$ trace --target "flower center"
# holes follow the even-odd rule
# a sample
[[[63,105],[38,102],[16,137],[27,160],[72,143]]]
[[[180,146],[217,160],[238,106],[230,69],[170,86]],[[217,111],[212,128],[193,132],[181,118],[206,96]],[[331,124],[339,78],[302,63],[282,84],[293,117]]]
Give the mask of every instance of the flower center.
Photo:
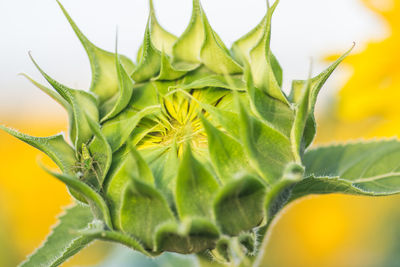
[[[200,112],[207,116],[197,102],[180,92],[177,92],[162,99],[162,112],[151,120],[156,121],[155,125],[147,126],[148,132],[137,145],[138,150],[152,148],[166,147],[175,145],[178,151],[178,155],[182,155],[184,144],[189,143],[194,150],[203,150],[207,148],[207,137],[201,121],[199,117]],[[192,95],[194,98],[201,93],[198,91],[194,91]]]

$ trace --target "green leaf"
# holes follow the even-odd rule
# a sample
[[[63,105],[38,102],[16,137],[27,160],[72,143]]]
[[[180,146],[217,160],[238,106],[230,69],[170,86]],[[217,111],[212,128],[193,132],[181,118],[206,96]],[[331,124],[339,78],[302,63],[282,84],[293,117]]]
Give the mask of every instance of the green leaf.
[[[101,131],[99,125],[88,116],[87,121],[91,130],[96,138],[97,142],[92,141],[89,145],[89,149],[92,156],[99,170],[97,177],[100,188],[102,186],[107,174],[112,162],[112,150],[105,137]]]
[[[160,71],[159,75],[153,80],[175,80],[183,76],[190,70],[190,66],[188,70],[183,69],[179,69],[172,65],[169,58],[168,57],[165,53],[166,52],[162,51],[161,58],[161,64]]]
[[[187,82],[176,86],[176,87],[184,90],[197,89],[212,87],[229,89],[231,90],[242,91],[246,91],[246,85],[241,78],[231,77],[232,76],[214,75],[208,75],[201,78],[195,80],[188,83]]]
[[[215,246],[219,236],[219,232],[216,226],[209,221],[204,219],[197,218],[185,220],[180,224],[173,222],[166,223],[158,228],[155,237],[156,247],[156,251],[169,251],[184,254],[188,254],[197,253],[213,247]]]
[[[243,71],[242,67],[230,56],[229,52],[212,29],[205,14],[199,3],[200,8],[199,11],[201,13],[204,26],[204,43],[201,49],[200,53],[200,57],[203,64],[208,68],[216,73],[225,75],[230,74],[242,73]]]
[[[215,179],[202,164],[193,157],[190,146],[187,144],[183,157],[179,166],[176,185],[176,204],[179,216],[183,219],[183,218],[192,216],[212,218],[212,203],[219,186]]]
[[[267,220],[269,224],[275,216],[285,205],[288,201],[291,196],[291,193],[293,186],[304,178],[304,167],[296,163],[289,163],[285,168],[283,175],[280,180],[271,186],[268,191],[266,197],[265,202],[265,206],[267,213]]]
[[[167,201],[162,196],[154,187],[133,178],[131,186],[127,187],[126,191],[122,193],[123,195],[120,218],[121,218],[121,224],[123,231],[127,232],[142,241],[145,247],[150,250],[153,250],[154,246],[154,235],[158,226],[166,222],[175,220],[174,216],[168,205]]]
[[[202,48],[205,38],[205,31],[202,19],[201,8],[200,4],[198,0],[193,0],[193,9],[191,18],[188,26],[182,35],[177,40],[173,47],[173,56],[176,61],[180,61],[196,63],[201,63],[200,58],[200,52]]]
[[[30,136],[0,125],[0,129],[5,131],[17,138],[38,149],[43,152],[48,156],[55,162],[62,172],[70,174],[74,172],[76,168],[76,164],[77,160],[76,158],[74,149],[70,145],[66,143],[62,135],[59,135],[47,137],[34,137]],[[68,188],[73,197],[78,200],[82,202],[86,203],[86,201],[83,196],[82,196],[71,188]]]
[[[124,144],[125,144],[129,137],[136,127],[142,118],[146,116],[159,111],[161,106],[156,106],[150,106],[138,111],[130,107],[126,109],[116,117],[104,123],[101,130],[102,133],[105,137],[113,152],[117,151]],[[95,137],[92,143],[96,143],[97,145],[101,146],[100,139]]]
[[[314,114],[310,114],[308,118],[307,119],[306,124],[303,135],[302,146],[305,149],[307,149],[312,143],[314,139],[316,132],[316,127],[317,127],[315,119]]]
[[[48,137],[35,137],[27,135],[1,125],[0,124],[0,129],[4,130],[11,135],[43,152],[52,159],[63,172],[71,172],[73,167],[76,162],[75,152],[71,146],[65,142],[62,134]]]
[[[111,98],[112,98],[119,94],[118,75],[115,63],[115,54],[101,49],[90,42],[83,34],[76,25],[65,9],[58,0],[57,1],[71,26],[84,47],[89,58],[92,72],[92,79],[90,89],[92,92],[99,96],[100,102],[101,105]],[[121,61],[127,73],[131,73],[134,68],[133,62],[125,56],[120,56]]]
[[[246,110],[240,100],[239,104],[240,114],[240,127],[243,145],[246,153],[252,166],[257,170],[259,175],[265,179],[268,183],[272,183],[278,180],[282,175],[286,164],[294,160],[291,148],[291,144],[289,139],[281,133],[258,119],[250,115]]]
[[[123,155],[115,157],[115,162],[113,167],[111,171],[108,175],[108,184],[106,192],[107,200],[110,205],[111,215],[113,223],[116,228],[121,229],[120,215],[120,211],[121,207],[123,201],[121,192],[124,192],[127,186],[131,183],[132,179],[137,179],[143,182],[150,184],[154,184],[154,178],[150,169],[147,164],[135,149],[131,145],[125,150],[128,152],[122,152]]]
[[[222,127],[235,138],[240,139],[240,130],[238,126],[239,124],[240,126],[240,119],[239,115],[233,112],[222,110],[216,107],[202,103],[201,105],[211,116],[212,120]]]
[[[174,45],[173,50],[174,59],[178,62],[202,63],[209,69],[220,74],[227,74],[242,73],[242,67],[230,56],[229,52],[216,33],[212,29],[202,8],[199,0],[193,0],[193,10],[191,19],[188,27]]]
[[[61,105],[66,111],[68,115],[69,119],[69,124],[70,136],[74,136],[73,129],[75,124],[74,120],[73,111],[71,105],[60,95],[56,92],[41,84],[32,79],[31,77],[23,73],[21,75],[28,79],[28,80],[45,93]]]
[[[118,82],[118,87],[119,93],[115,95],[111,98],[105,101],[100,108],[100,112],[102,113],[101,123],[114,117],[123,110],[127,106],[130,101],[133,91],[133,86],[134,84],[129,75],[123,67],[122,65],[117,50],[115,56],[115,63],[117,72]]]
[[[94,96],[84,91],[71,89],[59,83],[53,79],[42,70],[35,61],[31,55],[30,56],[32,61],[39,71],[44,77],[61,96],[71,105],[73,118],[69,119],[74,122],[70,131],[72,140],[75,146],[76,147],[80,147],[91,139],[93,135],[87,120],[89,117],[93,120],[97,122],[99,119],[99,115],[97,105],[97,101]]]
[[[247,83],[247,88],[251,101],[251,105],[253,111],[257,114],[259,118],[263,120],[289,138],[292,127],[294,119],[294,113],[292,109],[287,105],[276,99],[270,96],[263,91],[258,88],[254,85],[253,80],[250,69],[248,67],[245,74]]]
[[[76,191],[83,196],[84,196],[89,203],[93,203],[96,207],[95,214],[98,213],[100,218],[103,220],[109,229],[113,229],[109,210],[107,205],[105,201],[100,194],[99,194],[93,189],[88,185],[81,181],[75,177],[70,175],[57,173],[44,168],[47,172],[59,180],[64,183],[70,188]]]
[[[268,13],[262,20],[255,28],[245,35],[238,40],[234,42],[231,49],[235,59],[243,65],[247,62],[250,62],[250,52],[265,36],[266,28],[269,24],[268,23]],[[283,76],[282,69],[277,59],[271,51],[269,57],[271,67],[279,86],[282,86]]]
[[[249,230],[261,223],[264,217],[264,200],[266,192],[266,189],[264,185],[260,180],[248,175],[246,175],[225,185],[220,191],[215,199],[214,206],[215,215],[218,223],[223,233],[234,236],[243,231]]]
[[[151,30],[150,32],[151,36],[151,40],[155,48],[160,51],[164,51],[167,55],[172,55],[172,52],[173,46],[177,38],[176,36],[170,33],[161,27],[157,19],[154,8],[153,2],[154,1],[150,0],[150,26]]]
[[[238,40],[234,42],[231,49],[235,57],[239,62],[243,64],[250,61],[250,52],[264,36],[265,32],[265,28],[267,20],[267,16],[264,16],[264,17],[260,23],[253,29],[248,33],[242,37]]]
[[[151,257],[151,254],[143,248],[139,241],[138,241],[133,237],[124,233],[123,233],[115,231],[97,230],[93,231],[88,230],[90,231],[81,231],[86,236],[101,240],[112,242],[115,242],[124,245],[129,248],[137,251],[140,252],[149,257]]]
[[[161,191],[163,195],[167,200],[171,207],[175,201],[174,194],[176,186],[176,175],[178,171],[179,163],[178,154],[176,145],[172,145],[166,149],[163,148],[159,149],[156,157],[151,159],[148,155],[145,159],[149,164],[154,176],[157,189]]]
[[[268,8],[267,14],[265,19],[265,23],[264,30],[262,37],[256,45],[251,49],[250,54],[250,63],[251,71],[253,75],[253,79],[256,86],[261,90],[265,92],[272,97],[277,99],[281,101],[285,104],[290,105],[285,95],[281,89],[280,84],[282,80],[282,72],[280,68],[279,64],[276,59],[272,54],[270,50],[271,24],[272,15],[278,4],[280,0],[276,0],[272,6]]]
[[[278,60],[275,55],[271,52],[270,53],[270,61],[271,67],[273,71],[275,78],[279,86],[281,87],[283,82],[283,71],[281,66]]]
[[[218,102],[222,97],[225,99],[229,96],[229,94],[221,96],[218,96],[217,100],[219,106],[217,107],[213,105],[206,102],[213,102],[211,101],[204,101],[198,99],[194,97],[190,94],[185,91],[179,90],[182,92],[193,101],[195,101],[197,104],[211,115],[208,119],[209,119],[218,126],[222,127],[235,138],[240,139],[240,132],[238,128],[239,122],[240,122],[239,115],[231,111],[223,109],[220,105],[225,103],[223,101]],[[206,91],[208,92],[217,93],[215,88]],[[231,103],[230,99],[226,102],[229,107]],[[241,94],[245,97],[248,97],[244,94]]]
[[[304,156],[304,164],[306,167],[306,175],[311,177],[305,179],[297,184],[293,189],[291,199],[295,199],[305,195],[312,194],[343,193],[365,195],[387,195],[400,193],[400,165],[399,161],[400,153],[400,143],[396,139],[391,141],[377,141],[365,143],[364,142],[351,144],[322,147],[307,151]]]
[[[339,58],[320,74],[313,78],[311,80],[310,107],[312,110],[315,105],[318,95],[322,87],[333,72],[346,57],[350,54],[354,47],[354,43],[353,46],[347,51]],[[298,104],[301,100],[303,92],[306,88],[305,85],[309,80],[293,80],[292,90],[290,96],[291,101]]]
[[[309,103],[311,91],[311,79],[305,86],[305,90],[303,90],[303,94],[301,97],[301,99],[297,105],[295,111],[295,117],[293,125],[291,132],[290,137],[292,144],[292,148],[295,159],[297,163],[301,163],[301,156],[305,148],[301,146],[303,138],[304,130],[307,124],[307,120],[309,116]]]
[[[138,65],[135,69],[131,76],[134,81],[138,83],[143,82],[149,80],[154,77],[155,77],[159,74],[161,67],[161,53],[154,46],[152,42],[150,24],[151,26],[151,17],[150,15],[147,25],[146,29],[143,43],[142,48],[142,54],[139,61]]]
[[[23,76],[42,91],[45,93],[62,106],[68,113],[72,112],[70,104],[60,95],[54,91],[43,85],[39,83],[29,76],[27,74],[21,73],[22,77]]]
[[[207,133],[208,141],[208,146],[211,159],[214,167],[222,183],[226,183],[232,180],[237,174],[245,171],[249,169],[248,161],[245,155],[242,145],[236,140],[223,132],[219,130],[215,127],[203,117],[201,117],[205,129]]]
[[[327,80],[333,72],[338,66],[350,53],[354,47],[354,45],[350,49],[320,74],[310,80],[310,84],[309,103],[308,112],[309,114],[307,119],[306,126],[304,131],[303,144],[304,148],[307,148],[312,142],[315,136],[316,132],[316,125],[314,115],[314,110],[318,95],[321,89]],[[292,84],[292,89],[289,98],[291,102],[299,104],[302,101],[305,90],[308,90],[306,84],[309,82],[306,80],[295,80]]]
[[[93,240],[93,238],[84,236],[79,233],[80,230],[86,227],[93,219],[90,209],[87,206],[76,205],[69,208],[59,218],[59,223],[55,226],[43,245],[25,260],[20,266],[25,267],[52,266],[58,266],[81,250]]]

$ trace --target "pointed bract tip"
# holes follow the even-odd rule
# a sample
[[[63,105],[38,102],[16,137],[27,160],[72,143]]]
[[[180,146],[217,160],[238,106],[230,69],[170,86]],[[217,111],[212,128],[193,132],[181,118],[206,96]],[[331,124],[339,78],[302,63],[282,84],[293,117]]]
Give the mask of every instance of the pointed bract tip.
[[[203,10],[200,0],[193,0],[193,13],[197,12],[204,13]]]
[[[118,30],[118,26],[116,26],[115,39],[115,54],[118,55],[118,37],[119,35]]]
[[[271,12],[272,13],[274,12],[280,1],[281,0],[275,0],[273,4],[271,5],[270,6],[270,2],[271,1],[267,0],[267,13]]]
[[[43,73],[42,69],[41,69],[35,60],[32,55],[32,51],[28,51],[28,55],[31,60],[35,66],[39,71],[39,72]]]
[[[314,61],[312,57],[310,57],[309,60],[309,69],[308,76],[308,80],[311,80],[312,78],[312,73],[313,69]]]
[[[53,85],[52,82],[54,81],[48,74],[44,72],[42,68],[40,68],[40,67],[33,57],[31,51],[29,51],[28,54],[31,60],[35,66],[38,70],[49,83]]]
[[[154,6],[153,0],[149,0],[149,22],[151,25],[158,24],[158,22]]]
[[[29,80],[33,79],[27,74],[22,72],[20,73],[18,73],[17,76],[21,76],[27,78]]]
[[[154,5],[153,0],[149,0],[149,4],[150,12],[154,12]]]
[[[65,8],[61,3],[59,0],[56,0],[57,3],[61,9],[61,10],[67,18],[69,21],[70,19],[70,17]]]

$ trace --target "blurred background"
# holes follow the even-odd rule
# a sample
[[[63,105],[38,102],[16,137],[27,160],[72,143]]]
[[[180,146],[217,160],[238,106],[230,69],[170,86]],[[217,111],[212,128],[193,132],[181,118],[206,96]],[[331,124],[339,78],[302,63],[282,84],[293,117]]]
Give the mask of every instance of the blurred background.
[[[273,19],[272,47],[284,70],[284,86],[288,91],[292,79],[307,79],[310,57],[314,62],[313,73],[318,73],[355,42],[357,46],[352,54],[334,74],[321,94],[317,109],[318,134],[316,145],[337,141],[386,137],[397,137],[400,133],[400,51],[400,0],[282,0]],[[90,67],[84,51],[54,0],[20,1],[0,0],[0,123],[36,136],[47,136],[66,130],[66,114],[58,105],[17,73],[25,72],[44,84],[44,81],[27,56],[29,50],[43,69],[59,81],[73,88],[86,89],[90,83]],[[285,209],[276,224],[265,252],[265,261],[271,266],[359,267],[400,266],[400,196],[373,198],[342,195],[308,196]],[[0,131],[0,267],[14,266],[40,245],[56,220],[56,215],[72,201],[63,185],[43,172],[37,165],[38,151]],[[119,52],[134,59],[143,36],[148,8],[148,1],[100,0],[64,0],[62,2],[81,29],[96,45],[113,52],[117,27],[119,35]],[[255,26],[265,14],[265,0],[202,0],[203,6],[213,27],[226,43],[230,44]],[[192,259],[167,254],[153,262],[125,249],[97,242],[63,266],[191,266]],[[185,29],[191,14],[191,0],[154,0],[160,22],[171,32],[178,35]]]

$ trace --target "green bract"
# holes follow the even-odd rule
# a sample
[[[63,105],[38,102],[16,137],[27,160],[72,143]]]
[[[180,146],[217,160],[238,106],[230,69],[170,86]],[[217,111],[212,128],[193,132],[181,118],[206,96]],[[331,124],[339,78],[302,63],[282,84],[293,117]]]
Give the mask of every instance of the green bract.
[[[245,265],[251,265],[257,254],[263,237],[272,219],[283,206],[292,200],[307,194],[339,192],[372,195],[394,194],[400,192],[400,142],[394,141],[355,144],[307,150],[315,135],[314,107],[320,88],[349,51],[321,74],[304,81],[294,81],[289,98],[282,90],[282,69],[270,49],[271,17],[279,1],[268,7],[267,13],[258,26],[236,42],[228,49],[211,27],[198,0],[194,0],[192,17],[186,31],[178,38],[164,30],[157,21],[152,4],[143,42],[135,64],[125,56],[105,51],[92,44],[81,32],[62,6],[60,6],[88,54],[92,71],[92,82],[89,92],[69,88],[57,82],[34,63],[55,91],[37,83],[30,78],[32,82],[62,105],[68,113],[70,121],[69,143],[60,135],[49,137],[31,137],[5,127],[0,128],[46,153],[59,167],[62,173],[49,172],[66,184],[78,203],[66,211],[44,245],[25,261],[22,266],[57,266],[95,239],[107,240],[120,243],[149,256],[155,256],[166,251],[188,254],[194,253],[223,262],[241,262]]]

